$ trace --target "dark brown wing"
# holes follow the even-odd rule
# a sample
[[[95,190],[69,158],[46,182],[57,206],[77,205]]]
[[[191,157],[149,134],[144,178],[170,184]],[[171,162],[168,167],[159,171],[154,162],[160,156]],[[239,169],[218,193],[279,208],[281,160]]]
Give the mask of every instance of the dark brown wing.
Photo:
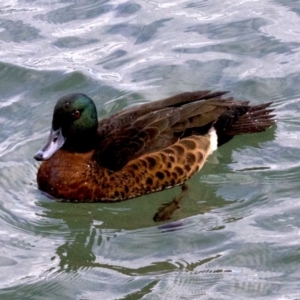
[[[127,126],[131,124],[140,117],[146,115],[151,112],[157,111],[169,107],[176,107],[181,106],[185,104],[197,101],[215,98],[216,99],[220,99],[223,94],[229,93],[225,91],[211,93],[210,91],[204,90],[206,91],[187,92],[183,93],[167,98],[157,101],[147,103],[129,108],[127,108],[99,121],[98,131],[99,135],[103,137],[110,133],[116,129],[120,129]]]
[[[192,134],[205,134],[213,122],[217,120],[219,116],[233,106],[247,105],[247,102],[235,101],[231,98],[225,99],[220,98],[227,92],[221,92],[211,93],[208,91],[199,91],[191,93],[185,93],[161,100],[148,103],[119,112],[99,122],[99,143],[94,155],[94,159],[102,166],[114,171],[120,170],[127,162],[140,156],[146,153],[150,153],[167,147],[176,142],[180,138]]]

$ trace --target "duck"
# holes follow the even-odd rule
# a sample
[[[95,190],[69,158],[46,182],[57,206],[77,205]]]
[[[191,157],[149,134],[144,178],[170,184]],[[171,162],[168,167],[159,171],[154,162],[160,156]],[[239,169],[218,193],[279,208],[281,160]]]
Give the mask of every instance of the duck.
[[[33,157],[38,161],[42,161],[37,172],[37,184],[39,189],[50,197],[70,202],[115,202],[129,199],[181,185],[202,168],[208,156],[212,154],[217,148],[228,142],[236,135],[256,133],[265,131],[275,123],[271,102],[255,105],[249,105],[249,101],[236,100],[231,97],[225,97],[226,91],[213,92],[206,90],[191,92],[185,92],[171,97],[126,108],[98,121],[96,105],[93,100],[84,94],[74,93],[61,97],[57,102],[54,109],[50,134],[46,144]]]

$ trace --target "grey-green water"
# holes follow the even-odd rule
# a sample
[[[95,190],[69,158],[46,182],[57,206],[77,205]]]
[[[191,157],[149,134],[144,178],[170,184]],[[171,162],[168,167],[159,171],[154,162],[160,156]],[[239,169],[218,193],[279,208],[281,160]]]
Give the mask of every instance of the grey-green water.
[[[279,0],[141,1],[99,1],[93,0],[71,1],[61,0],[53,1],[7,0],[0,4],[0,243],[0,299],[295,299],[300,298],[300,199],[299,195],[300,65],[300,5],[298,1]],[[236,138],[213,154],[201,172],[189,181],[189,191],[182,208],[170,221],[158,224],[151,220],[159,205],[171,200],[179,192],[179,188],[115,204],[65,204],[49,200],[37,190],[35,178],[39,164],[32,157],[43,144],[50,129],[53,107],[59,97],[71,92],[84,92],[96,101],[100,117],[135,103],[155,100],[181,92],[198,89],[230,90],[232,96],[250,101],[257,104],[273,100],[278,121],[276,126],[264,133]]]

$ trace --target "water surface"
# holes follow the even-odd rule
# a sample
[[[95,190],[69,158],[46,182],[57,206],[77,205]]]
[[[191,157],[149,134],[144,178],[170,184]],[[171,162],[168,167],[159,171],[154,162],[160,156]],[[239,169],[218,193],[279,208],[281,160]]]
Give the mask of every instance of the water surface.
[[[300,259],[299,229],[300,225],[299,179],[300,80],[300,4],[296,1],[268,0],[154,1],[40,1],[10,0],[0,5],[0,156],[0,299],[255,299],[299,299]],[[36,174],[39,164],[32,157],[45,141],[50,128],[53,108],[58,97],[73,92],[87,93],[97,104],[99,116],[106,116],[122,108],[138,103],[152,101],[178,93],[198,89],[229,90],[232,96],[258,104],[272,100],[278,117],[277,125],[264,133],[238,137],[215,152],[202,170],[189,181],[189,190],[181,209],[168,222],[156,223],[151,219],[160,205],[169,201],[180,192],[179,188],[115,204],[85,204],[75,205],[51,201],[39,192],[36,185]]]

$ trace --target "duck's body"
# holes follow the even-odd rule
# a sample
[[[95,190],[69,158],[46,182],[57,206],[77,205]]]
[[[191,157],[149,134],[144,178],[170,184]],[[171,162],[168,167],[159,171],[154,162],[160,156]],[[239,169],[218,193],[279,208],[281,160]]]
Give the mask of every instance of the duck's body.
[[[175,144],[160,151],[149,154],[145,154],[140,157],[128,162],[122,169],[114,172],[100,166],[93,158],[94,151],[86,153],[72,153],[61,150],[54,154],[50,160],[43,162],[38,173],[38,182],[39,188],[56,198],[66,199],[72,201],[86,201],[90,202],[103,201],[121,201],[181,184],[201,168],[207,156],[211,152],[206,150],[210,147],[210,139],[206,136],[195,136],[180,140]]]
[[[38,185],[41,190],[56,198],[72,201],[88,202],[107,201],[120,201],[168,188],[181,184],[195,173],[200,170],[208,156],[220,145],[228,141],[235,135],[239,134],[263,131],[274,123],[268,107],[271,103],[255,106],[249,106],[247,102],[235,101],[231,98],[221,99],[224,92],[211,93],[207,90],[190,93],[185,93],[159,101],[148,103],[129,109],[124,110],[98,122],[94,104],[91,99],[82,94],[74,94],[66,96],[60,99],[55,107],[50,138],[46,146],[36,154],[35,159],[40,160],[46,160],[40,166],[37,177]]]

